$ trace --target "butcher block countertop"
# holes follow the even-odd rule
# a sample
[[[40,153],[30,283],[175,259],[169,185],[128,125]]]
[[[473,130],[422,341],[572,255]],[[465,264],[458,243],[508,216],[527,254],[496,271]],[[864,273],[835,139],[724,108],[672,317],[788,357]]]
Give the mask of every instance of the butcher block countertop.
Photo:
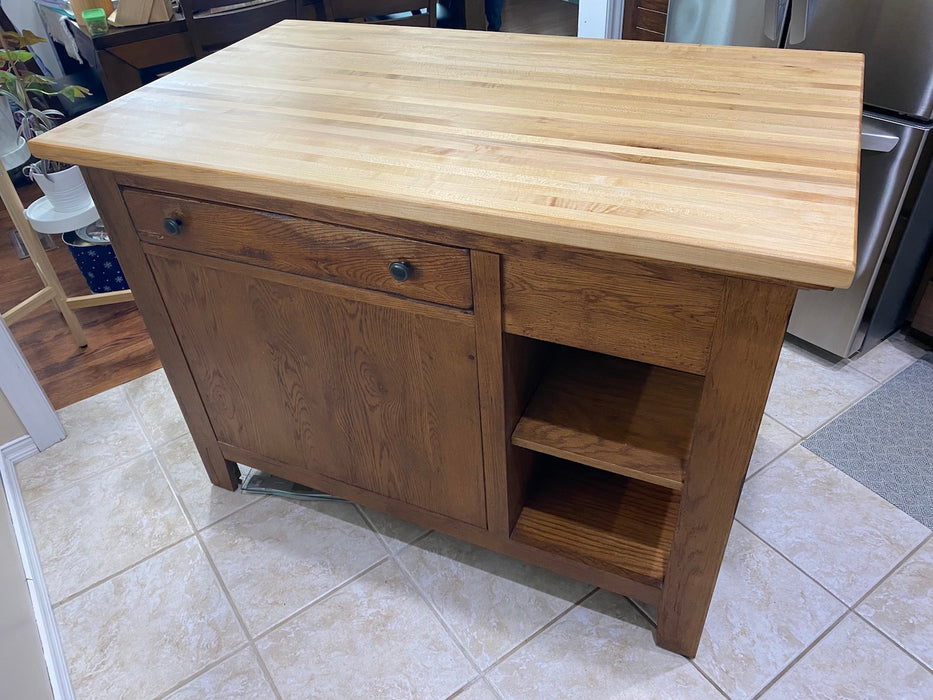
[[[87,166],[418,221],[481,234],[655,259],[808,286],[848,286],[854,272],[863,58],[852,54],[600,40],[289,20],[103,106],[29,142],[34,155]]]

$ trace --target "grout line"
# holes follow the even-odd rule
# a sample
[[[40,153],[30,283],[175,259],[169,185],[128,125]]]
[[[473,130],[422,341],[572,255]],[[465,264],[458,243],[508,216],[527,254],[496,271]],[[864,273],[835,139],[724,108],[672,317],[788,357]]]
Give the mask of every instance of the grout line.
[[[258,641],[262,638],[268,636],[293,620],[314,606],[327,600],[390,560],[390,556],[384,556],[331,589],[313,599],[294,612],[270,626],[255,634],[250,636],[252,641]]]
[[[712,679],[706,671],[696,663],[695,657],[687,660],[714,688],[720,692],[723,697],[728,698],[728,694],[724,691],[716,681]],[[643,608],[633,599],[627,597],[631,605],[635,608],[636,612],[644,618],[655,632],[657,631],[657,624]]]
[[[933,667],[922,659],[909,650],[889,634],[866,618],[856,610],[852,610],[852,613],[893,644],[901,651],[915,661],[923,668],[929,671],[933,672]]]
[[[195,533],[195,537],[201,551],[213,573],[217,583],[246,640],[246,645],[251,649],[263,675],[278,700],[283,699],[264,660],[260,654],[240,612],[234,602],[234,598],[223,579],[207,547],[199,533]],[[198,675],[205,670],[203,668]]]
[[[844,620],[853,612],[848,610],[831,624],[808,645],[795,656],[772,678],[754,695],[755,700],[763,696],[768,691],[798,663],[803,658],[835,629]]]
[[[138,560],[74,592],[57,602],[53,604],[52,608],[58,608],[67,604],[96,587],[107,583],[136,567],[164,553],[168,550],[183,543],[196,534],[190,531],[188,534],[151,552]]]
[[[860,605],[891,577],[915,554],[929,541],[933,538],[933,533],[929,533],[926,537],[924,537],[918,545],[911,550],[903,557],[874,585],[851,606],[852,611]]]
[[[162,700],[195,680],[202,675],[212,670],[243,651],[250,648],[248,642],[245,641],[239,645],[232,651],[222,656],[216,660],[206,665],[194,673],[186,677],[181,681],[167,690],[157,695],[154,700]]]
[[[459,695],[469,687],[483,678],[482,675],[476,675],[467,680],[463,685],[459,687],[450,694],[446,696],[446,700],[456,700],[457,696]]]
[[[745,529],[757,539],[774,552],[799,572],[842,605],[848,610],[852,608],[836,594],[793,561],[784,553],[774,545],[769,542],[748,525],[743,522],[737,517],[735,517],[735,522]]]
[[[128,465],[133,462],[143,458],[153,451],[151,448],[147,448],[142,451],[135,454],[131,457],[106,467],[84,471],[78,476],[70,475],[67,481],[61,485],[37,497],[23,500],[27,508],[35,504],[48,499],[53,496],[60,496],[62,492],[75,485],[93,478],[99,477],[100,475]],[[67,444],[67,439],[56,444],[63,445]],[[17,471],[17,479],[19,479],[19,475]]]
[[[402,573],[409,583],[426,604],[457,647],[461,652],[469,663],[474,669],[476,673],[482,676],[484,670],[479,663],[468,650],[463,642],[443,616],[440,611],[431,598],[416,581],[414,576],[402,562],[396,556],[391,555],[392,560]]]
[[[579,607],[588,599],[592,597],[603,589],[594,586],[593,588],[555,617],[522,641],[513,648],[505,653],[484,671],[487,673],[503,663],[512,656],[528,645],[535,639],[540,636],[553,627],[566,616]],[[629,604],[637,607],[629,601]]]

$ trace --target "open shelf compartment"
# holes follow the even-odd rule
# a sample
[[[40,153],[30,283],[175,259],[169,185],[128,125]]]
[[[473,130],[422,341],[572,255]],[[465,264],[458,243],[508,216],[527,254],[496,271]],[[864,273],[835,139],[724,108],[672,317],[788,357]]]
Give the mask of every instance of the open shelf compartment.
[[[524,503],[511,536],[515,541],[578,561],[584,564],[659,588],[664,578],[680,505],[680,492],[675,490],[538,454]]]
[[[688,454],[704,377],[576,349],[560,348],[515,428],[511,440],[513,445],[674,489],[682,488],[684,462]]]

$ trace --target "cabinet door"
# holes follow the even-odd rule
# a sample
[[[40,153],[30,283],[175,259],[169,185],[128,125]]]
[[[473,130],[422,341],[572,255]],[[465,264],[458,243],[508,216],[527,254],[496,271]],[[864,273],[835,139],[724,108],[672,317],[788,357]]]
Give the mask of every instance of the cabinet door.
[[[314,486],[314,474],[320,474],[481,527],[486,527],[473,318],[459,311],[419,313],[420,304],[388,298],[383,306],[377,293],[365,293],[372,302],[341,297],[339,285],[324,286],[338,295],[320,292],[321,285],[291,276],[267,272],[256,278],[251,267],[213,263],[209,257],[176,254],[170,258],[152,255],[149,261],[219,441],[308,472],[308,485]]]

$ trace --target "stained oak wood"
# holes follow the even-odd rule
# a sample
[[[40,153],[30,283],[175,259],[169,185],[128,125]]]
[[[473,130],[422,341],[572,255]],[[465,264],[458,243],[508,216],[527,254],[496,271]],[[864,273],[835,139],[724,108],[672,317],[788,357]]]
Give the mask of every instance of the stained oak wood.
[[[131,190],[126,190],[123,194],[140,239],[146,242],[315,277],[462,308],[472,307],[469,250],[447,247],[265,212]],[[388,270],[392,262],[404,262],[410,265],[411,275],[406,281],[395,281]],[[167,218],[181,223],[180,234],[170,236],[163,226]]]
[[[780,350],[783,336],[796,295],[795,288],[740,280],[729,280],[713,343],[712,360],[704,382],[689,459],[686,465],[680,516],[671,548],[671,558],[678,566],[670,568],[664,580],[659,616],[657,640],[660,645],[690,657],[695,655],[728,538]]]
[[[701,377],[593,353],[562,352],[552,365],[512,434],[512,443],[518,446],[612,472],[679,490],[683,481],[683,467],[689,452],[703,381]]]
[[[245,264],[220,271],[210,267],[210,259],[191,255],[175,259],[149,256],[150,264],[219,441],[292,465],[479,526],[486,526],[474,326],[312,292],[289,284],[256,278]]]
[[[504,328],[508,332],[702,374],[706,367],[710,340],[722,294],[722,279],[683,268],[577,254],[563,255],[552,253],[543,257],[506,257],[503,262],[503,300]]]
[[[205,62],[199,61],[35,139],[30,147],[40,156],[226,189],[417,220],[515,240],[568,245],[599,252],[632,255],[805,284],[845,286],[854,273],[862,57],[848,54],[634,42],[318,22],[287,21],[249,38]],[[261,108],[241,98],[249,91],[264,95]],[[255,71],[256,55],[264,56],[264,71]]]
[[[193,379],[184,354],[149,266],[133,232],[133,224],[112,173],[88,168],[82,171],[106,229],[110,232],[111,242],[132,289],[137,304],[146,321],[152,340],[212,484],[231,490],[237,489],[239,482],[239,469],[235,463],[224,458],[217,443],[217,437]]]
[[[591,566],[616,573],[659,588],[665,574],[680,505],[680,495],[677,491],[555,459],[539,467],[512,535],[514,540],[581,561]]]
[[[500,256],[482,251],[473,251],[471,255],[473,272],[476,336],[477,371],[479,383],[484,470],[486,490],[487,518],[489,529],[506,538],[510,529],[507,496],[507,459],[508,439],[505,431],[506,417],[504,386]]]

